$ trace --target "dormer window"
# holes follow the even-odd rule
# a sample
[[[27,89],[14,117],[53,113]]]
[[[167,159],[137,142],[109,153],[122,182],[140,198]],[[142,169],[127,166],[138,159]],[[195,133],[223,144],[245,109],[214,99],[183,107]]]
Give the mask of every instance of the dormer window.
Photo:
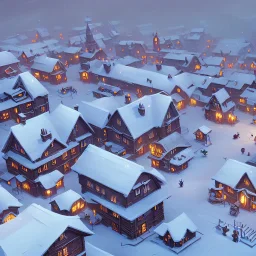
[[[68,155],[67,151],[66,153],[65,151],[62,156],[62,159],[65,160],[67,159]]]
[[[117,125],[121,126],[122,123],[120,119],[117,119]]]
[[[139,196],[141,192],[141,190],[142,189],[138,188],[136,189],[135,190],[135,196]]]
[[[167,113],[167,114],[166,118],[169,119],[171,118],[171,114],[169,110]]]
[[[26,106],[27,109],[31,107],[32,105],[32,103],[27,103]]]
[[[116,196],[111,196],[111,202],[116,203],[117,201]]]
[[[244,184],[247,186],[251,185],[250,184],[249,180],[246,178],[244,180]]]

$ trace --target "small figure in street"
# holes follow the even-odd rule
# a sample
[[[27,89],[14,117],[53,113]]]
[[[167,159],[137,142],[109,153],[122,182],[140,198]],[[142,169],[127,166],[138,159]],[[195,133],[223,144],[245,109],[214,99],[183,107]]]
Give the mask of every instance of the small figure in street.
[[[250,156],[250,152],[248,152],[247,156]]]
[[[226,234],[229,230],[227,226],[226,226],[222,228],[222,233],[225,237],[226,236],[228,235]]]
[[[244,154],[245,152],[245,148],[241,148],[241,153]]]
[[[184,184],[184,181],[182,179],[179,181],[179,185],[181,189],[182,188]]]
[[[233,242],[238,242],[239,234],[240,233],[236,230],[234,230],[232,235],[233,239]]]
[[[204,155],[202,156],[207,156],[208,152],[208,150],[207,152],[204,148],[204,150],[201,150],[201,153]]]
[[[240,135],[238,131],[237,133],[233,135],[233,139],[237,139],[240,138]]]

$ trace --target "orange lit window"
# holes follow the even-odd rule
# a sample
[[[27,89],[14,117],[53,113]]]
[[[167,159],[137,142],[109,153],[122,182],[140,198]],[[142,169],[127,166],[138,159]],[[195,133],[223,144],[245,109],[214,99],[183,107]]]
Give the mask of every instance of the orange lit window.
[[[191,98],[190,100],[190,104],[193,106],[194,106],[198,103],[197,102],[195,99]]]
[[[247,186],[251,185],[250,184],[249,180],[245,178],[244,180],[244,184]]]
[[[177,93],[180,93],[181,91],[181,89],[179,88],[177,88]]]
[[[62,180],[59,180],[56,184],[57,189],[58,188],[62,186]]]
[[[26,106],[26,108],[28,108],[32,106],[32,103],[27,103]]]
[[[107,130],[105,128],[103,131],[103,136],[106,137],[107,135]]]
[[[20,151],[22,154],[25,154],[25,152],[23,148],[21,148]]]
[[[68,156],[68,153],[66,151],[64,154],[63,152],[62,159],[65,160],[66,160]]]
[[[46,110],[45,106],[41,106],[41,111],[43,114]]]
[[[14,214],[11,213],[9,214],[4,218],[3,223],[5,223],[9,221],[10,221],[16,217]]]
[[[200,70],[201,69],[201,65],[197,64],[196,66],[195,64],[195,70]]]
[[[231,194],[234,194],[234,190],[230,187],[227,187],[227,192]]]
[[[152,162],[153,167],[155,167],[159,168],[159,162],[160,161],[154,160]]]
[[[116,203],[117,202],[116,197],[117,196],[111,196],[111,202]]]
[[[87,72],[83,72],[82,75],[83,80],[88,80],[88,73]]]
[[[30,189],[30,185],[27,183],[23,183],[22,185],[23,189],[29,191]]]
[[[66,172],[70,170],[70,166],[69,163],[65,163],[64,166],[64,171]]]
[[[142,138],[141,136],[138,140],[138,144],[141,144],[142,142]]]
[[[25,167],[23,166],[22,166],[22,170],[26,172],[29,170]]]
[[[119,217],[120,216],[116,213],[114,212],[112,213],[113,217],[114,217],[118,219]]]
[[[56,166],[56,159],[55,159],[54,160],[53,159],[51,163],[53,167],[55,164]]]
[[[48,164],[44,164],[43,167],[43,171],[49,170],[48,169]]]
[[[12,162],[11,165],[14,169],[18,170],[18,165],[16,163]]]
[[[14,108],[14,113],[18,114],[16,113],[18,113],[18,108]]]
[[[120,127],[122,123],[120,119],[117,119],[117,123]]]
[[[9,114],[10,113],[6,112],[2,114],[1,119],[5,120],[9,119]]]
[[[72,148],[71,151],[72,156],[73,155],[76,154],[76,148]]]
[[[62,78],[60,74],[56,75],[57,82],[58,81],[62,79],[60,78]]]
[[[245,99],[243,98],[241,98],[239,99],[240,103],[244,104],[245,103]]]
[[[44,154],[45,158],[46,157],[50,154],[49,153],[47,150]]]
[[[45,192],[46,196],[50,196],[52,193],[52,191],[50,190],[46,190]]]
[[[60,69],[60,66],[58,64],[54,66],[54,69],[55,71]]]
[[[39,72],[35,72],[34,74],[35,78],[40,79],[40,73]]]

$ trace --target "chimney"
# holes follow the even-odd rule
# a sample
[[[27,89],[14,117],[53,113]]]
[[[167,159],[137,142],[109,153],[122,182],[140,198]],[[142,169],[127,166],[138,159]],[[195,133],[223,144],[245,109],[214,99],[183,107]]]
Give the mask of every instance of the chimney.
[[[79,109],[79,105],[77,103],[74,107],[74,110],[78,111]]]
[[[188,64],[188,60],[186,56],[185,59],[185,64]]]
[[[26,115],[23,113],[19,113],[18,115],[20,123],[24,125],[26,124]]]
[[[126,94],[125,97],[125,104],[127,104],[131,103],[131,95],[130,94]]]
[[[162,65],[160,64],[156,64],[156,68],[158,72],[159,71],[162,69]]]
[[[106,72],[106,73],[110,73],[111,69],[111,64],[109,63],[104,63],[103,65]]]
[[[143,116],[145,115],[145,108],[143,104],[141,103],[139,103],[138,110],[138,111],[142,117]]]
[[[50,131],[49,133],[46,129],[41,129],[41,137],[43,142],[46,142],[49,138],[51,140],[52,139],[52,135]]]
[[[169,73],[168,75],[168,79],[171,79],[172,77]]]

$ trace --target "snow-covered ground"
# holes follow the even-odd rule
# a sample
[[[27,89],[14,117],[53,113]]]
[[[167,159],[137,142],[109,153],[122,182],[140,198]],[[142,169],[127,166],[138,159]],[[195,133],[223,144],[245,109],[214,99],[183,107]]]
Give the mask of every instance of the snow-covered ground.
[[[241,210],[239,216],[235,218],[229,215],[229,205],[213,205],[207,202],[208,194],[208,187],[212,177],[220,168],[224,163],[226,158],[232,158],[244,162],[248,160],[247,152],[254,154],[256,147],[253,139],[256,134],[256,126],[251,124],[252,116],[238,111],[236,113],[240,121],[234,126],[216,124],[204,119],[204,113],[201,108],[196,107],[194,108],[189,107],[181,112],[181,126],[188,128],[188,132],[184,136],[192,145],[193,149],[196,153],[194,159],[189,163],[189,168],[178,174],[174,174],[161,172],[166,178],[168,182],[168,190],[171,197],[164,202],[165,206],[165,221],[169,222],[183,212],[187,214],[198,227],[198,230],[203,234],[200,240],[179,254],[183,256],[198,256],[202,255],[213,256],[226,254],[251,256],[255,255],[255,248],[251,248],[240,242],[235,243],[215,231],[215,227],[220,219],[230,224],[236,219],[256,230],[256,214]],[[151,242],[152,237],[150,237],[136,246],[126,245],[132,242],[101,224],[92,228],[96,235],[86,238],[91,244],[117,256],[128,256],[155,255],[159,256],[176,255],[168,249]],[[50,94],[49,98],[51,109],[54,109],[60,102],[71,107],[83,100],[91,101],[95,99],[90,92],[98,86],[90,84],[85,84],[79,81],[79,65],[69,67],[68,74],[68,82],[57,86],[45,84]],[[193,132],[202,125],[205,125],[212,129],[211,136],[212,145],[206,148],[208,154],[207,158],[202,156],[199,149],[205,147],[194,140]],[[19,195],[15,195],[23,204],[21,211],[33,202],[50,209],[49,203],[52,199],[35,198],[25,193]],[[71,172],[65,176],[65,190],[72,189],[80,194],[81,190],[76,173]],[[0,147],[2,147],[7,137],[10,125],[15,124],[11,121],[0,125]],[[61,98],[57,90],[67,86],[74,86],[77,90],[79,94],[73,96],[67,95]],[[150,160],[145,155],[137,159],[137,163],[150,168]],[[4,160],[0,158],[0,171],[6,171]],[[240,139],[233,141],[233,134],[240,132]],[[184,179],[184,187],[179,189],[178,182],[180,179]],[[124,103],[124,96],[117,96],[117,99]],[[240,150],[243,146],[246,150],[246,154],[242,155]],[[9,187],[2,185],[10,191]],[[138,237],[138,242],[142,240]],[[135,100],[134,94],[132,99]]]

